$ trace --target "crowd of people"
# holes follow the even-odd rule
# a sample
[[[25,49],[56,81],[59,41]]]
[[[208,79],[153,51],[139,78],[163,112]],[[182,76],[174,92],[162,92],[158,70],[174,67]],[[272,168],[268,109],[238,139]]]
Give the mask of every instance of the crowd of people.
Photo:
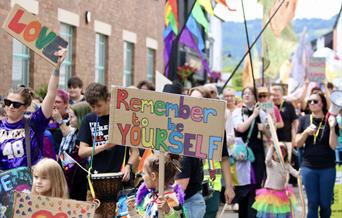
[[[281,86],[263,87],[246,87],[239,98],[233,89],[224,89],[222,99],[226,101],[225,130],[221,161],[204,160],[193,157],[179,156],[171,154],[165,154],[165,191],[163,195],[158,194],[159,162],[158,151],[153,151],[146,160],[144,150],[108,143],[110,95],[106,86],[98,83],[90,83],[83,92],[83,81],[77,77],[72,77],[68,82],[68,90],[58,89],[59,67],[65,56],[65,50],[61,49],[58,54],[60,56],[57,67],[51,75],[46,96],[41,100],[30,87],[19,86],[12,90],[5,96],[1,107],[0,136],[0,170],[5,171],[24,166],[32,166],[33,181],[31,194],[73,199],[83,201],[93,201],[97,195],[101,203],[97,209],[95,217],[117,217],[117,203],[121,189],[137,188],[137,192],[132,189],[132,195],[126,198],[127,217],[157,217],[161,211],[166,217],[213,218],[217,216],[221,201],[231,205],[231,209],[236,210],[241,218],[258,217],[289,217],[296,205],[294,192],[291,184],[296,185],[295,180],[289,180],[289,173],[294,177],[302,176],[308,203],[308,217],[330,217],[336,173],[336,161],[340,161],[340,154],[342,143],[342,124],[341,113],[336,116],[329,114],[328,110],[330,102],[329,89],[321,90],[318,86],[309,91],[308,81],[301,97],[287,99]],[[185,91],[179,82],[164,86],[164,92],[201,98],[220,98],[216,87],[213,83],[195,87]],[[91,191],[87,177],[88,173],[95,175],[93,179],[103,176],[107,179],[109,184],[94,184],[95,195]],[[279,142],[280,154],[276,149],[270,133],[269,118],[274,125]],[[135,88],[154,91],[154,84],[148,81],[142,81]],[[97,193],[105,186],[116,186],[116,192],[105,191],[101,195]],[[273,103],[271,110],[263,109],[263,103]],[[138,170],[139,161],[144,161],[142,172]],[[141,182],[134,182],[140,178]]]

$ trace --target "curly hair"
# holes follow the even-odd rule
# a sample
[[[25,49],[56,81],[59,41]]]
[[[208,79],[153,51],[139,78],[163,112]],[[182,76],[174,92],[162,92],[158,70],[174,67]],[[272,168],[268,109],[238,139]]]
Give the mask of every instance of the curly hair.
[[[110,95],[106,86],[102,84],[98,83],[90,83],[86,89],[85,94],[85,98],[87,102],[91,105],[95,105],[98,101],[102,100],[107,101],[110,96]]]

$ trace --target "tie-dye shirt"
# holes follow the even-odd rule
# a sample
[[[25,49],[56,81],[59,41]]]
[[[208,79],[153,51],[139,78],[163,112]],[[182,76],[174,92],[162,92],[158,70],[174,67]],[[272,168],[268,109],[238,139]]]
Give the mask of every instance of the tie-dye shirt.
[[[8,123],[6,118],[0,122],[0,170],[7,170],[15,168],[22,166],[27,166],[27,157],[25,137],[25,117],[23,119],[15,123]],[[43,138],[44,132],[48,124],[49,120],[43,113],[41,107],[32,114],[30,121],[31,155],[32,165],[36,163],[42,156],[42,148],[40,148],[40,144],[43,144]],[[42,143],[38,143],[39,140]]]

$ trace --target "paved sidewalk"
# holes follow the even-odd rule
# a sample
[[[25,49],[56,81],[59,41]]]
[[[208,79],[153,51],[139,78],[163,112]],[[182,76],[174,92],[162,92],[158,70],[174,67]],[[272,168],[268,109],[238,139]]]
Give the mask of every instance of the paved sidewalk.
[[[302,205],[301,207],[299,192],[298,187],[294,187],[295,194],[297,202],[297,208],[295,210],[295,218],[300,218],[302,214]],[[223,215],[222,218],[238,218],[238,213],[237,213],[233,211],[226,210]],[[224,206],[224,204],[221,204],[219,208],[219,210],[217,214],[217,218],[221,218],[219,217],[221,213]],[[303,197],[306,199],[306,196]],[[304,193],[305,195],[305,192]],[[306,204],[307,206],[307,203]]]

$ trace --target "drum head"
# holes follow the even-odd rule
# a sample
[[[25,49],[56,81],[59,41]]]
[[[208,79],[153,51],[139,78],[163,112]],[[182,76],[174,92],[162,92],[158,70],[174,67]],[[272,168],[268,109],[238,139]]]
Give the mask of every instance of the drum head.
[[[105,173],[91,174],[91,178],[94,179],[98,179],[113,178],[122,178],[124,174],[125,173],[119,172],[115,173]]]

